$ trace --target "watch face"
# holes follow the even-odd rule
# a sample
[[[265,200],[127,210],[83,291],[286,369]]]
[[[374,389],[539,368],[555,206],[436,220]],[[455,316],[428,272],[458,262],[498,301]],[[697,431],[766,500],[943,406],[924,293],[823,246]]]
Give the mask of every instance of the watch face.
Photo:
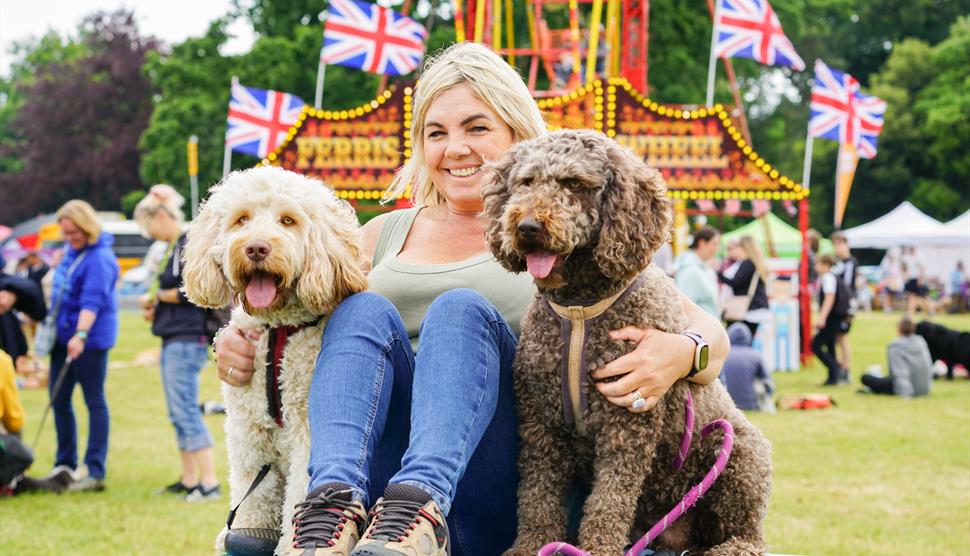
[[[709,354],[709,346],[706,344],[700,346],[696,368],[700,371],[702,371],[706,368],[708,364]]]

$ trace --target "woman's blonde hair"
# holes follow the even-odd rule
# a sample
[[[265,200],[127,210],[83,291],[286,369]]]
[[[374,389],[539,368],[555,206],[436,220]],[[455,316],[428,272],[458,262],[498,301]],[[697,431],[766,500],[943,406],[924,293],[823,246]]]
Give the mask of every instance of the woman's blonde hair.
[[[73,222],[86,236],[88,245],[94,244],[99,240],[102,227],[102,222],[94,209],[88,202],[78,199],[74,199],[67,202],[59,208],[56,214],[57,221],[63,219],[67,219]]]
[[[767,283],[770,278],[770,273],[762,253],[754,239],[749,235],[743,235],[740,239],[740,245],[749,259],[751,260],[763,282]]]
[[[157,184],[150,188],[148,194],[137,203],[132,216],[143,232],[147,233],[149,223],[159,211],[165,211],[180,224],[185,220],[181,208],[185,200],[172,186],[165,184]]]
[[[417,84],[413,99],[413,114],[410,131],[412,157],[400,168],[382,200],[387,202],[405,193],[411,185],[411,200],[415,206],[434,206],[445,200],[435,189],[425,166],[423,143],[426,117],[429,107],[440,94],[458,85],[467,85],[477,98],[497,114],[512,129],[514,141],[531,139],[546,133],[546,124],[536,103],[518,72],[490,48],[479,43],[463,42],[448,47],[427,61]]]

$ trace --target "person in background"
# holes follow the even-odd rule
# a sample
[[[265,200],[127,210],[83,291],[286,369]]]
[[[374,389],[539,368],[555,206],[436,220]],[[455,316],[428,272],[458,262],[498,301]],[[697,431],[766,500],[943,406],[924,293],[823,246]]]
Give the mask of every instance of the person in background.
[[[819,308],[818,317],[815,323],[816,332],[812,340],[812,349],[816,356],[828,368],[828,377],[822,386],[831,386],[848,381],[848,371],[843,368],[836,357],[836,339],[848,310],[848,294],[843,283],[835,275],[832,271],[836,261],[833,256],[826,253],[816,258],[816,270],[819,275]]]
[[[674,262],[676,283],[681,292],[703,309],[716,318],[720,315],[717,275],[708,262],[717,254],[720,241],[720,233],[714,227],[704,226],[694,232],[690,248],[679,256]]]
[[[167,246],[148,291],[140,300],[143,316],[152,323],[152,333],[162,339],[161,376],[169,417],[174,428],[181,459],[181,473],[179,480],[163,488],[161,492],[182,495],[188,502],[220,498],[221,492],[215,470],[212,438],[203,420],[198,401],[200,371],[208,359],[209,339],[206,327],[207,311],[191,304],[182,292],[181,257],[187,237],[182,232],[184,198],[169,185],[160,184],[152,187],[149,192],[135,207],[134,218],[145,234],[157,241],[165,242]]]
[[[744,410],[774,411],[772,399],[774,384],[763,364],[760,352],[751,346],[752,336],[749,328],[742,323],[734,323],[728,327],[727,332],[732,346],[723,367],[720,378],[738,408]]]
[[[894,300],[898,294],[902,293],[903,287],[902,271],[895,257],[892,252],[887,251],[879,266],[879,276],[878,291],[881,296],[881,304],[884,312],[891,312],[893,308]]]
[[[42,291],[39,285],[26,278],[7,274],[3,270],[5,261],[0,254],[0,349],[4,350],[16,363],[17,359],[27,354],[29,346],[19,319],[16,312],[20,312],[35,322],[43,320],[46,316],[47,312]]]
[[[950,313],[956,313],[965,311],[967,306],[967,300],[965,295],[965,291],[967,280],[967,276],[962,261],[957,261],[955,268],[951,272],[949,278],[949,287],[951,299]]]
[[[50,266],[45,263],[36,250],[29,250],[22,260],[24,266],[22,276],[36,282],[38,286],[42,286],[42,280],[50,270]]]
[[[856,284],[858,276],[858,262],[851,252],[847,238],[843,232],[834,232],[831,237],[835,253],[836,263],[832,270],[833,274],[844,284],[849,297],[849,307],[848,312],[841,325],[837,340],[839,359],[841,366],[845,369],[851,369],[851,351],[848,339],[857,305],[856,294],[857,296]]]
[[[730,267],[717,274],[719,279],[730,287],[734,296],[747,296],[753,281],[757,281],[743,321],[749,328],[753,337],[757,334],[757,330],[760,323],[771,319],[771,315],[767,293],[767,285],[770,279],[770,274],[760,249],[750,235],[743,235],[737,243],[733,242],[728,246],[728,256],[735,261]],[[725,323],[729,326],[738,320],[731,320]]]
[[[12,357],[5,351],[0,348],[0,432],[20,437],[24,422],[25,413],[20,398],[16,383],[16,375]]]
[[[63,259],[55,271],[52,304],[60,306],[56,317],[57,335],[51,354],[49,385],[57,435],[57,450],[53,475],[64,469],[75,472],[77,465],[77,433],[72,397],[76,385],[80,384],[88,411],[89,420],[87,449],[84,460],[88,473],[71,484],[71,490],[104,490],[109,430],[109,412],[104,390],[107,373],[108,352],[115,344],[118,332],[118,306],[114,288],[119,276],[119,265],[112,249],[113,237],[102,229],[102,224],[95,210],[86,201],[74,199],[67,202],[55,214],[67,247]],[[67,373],[58,391],[53,391],[61,372]],[[64,363],[69,357],[72,362],[64,369]]]
[[[901,266],[905,280],[904,289],[907,301],[906,317],[913,318],[917,309],[921,307],[925,313],[931,315],[935,313],[935,309],[928,297],[929,290],[926,282],[923,264],[916,255],[914,246],[903,247],[901,258]]]
[[[928,395],[930,390],[933,362],[926,341],[915,333],[915,326],[910,318],[904,317],[898,324],[898,337],[887,346],[888,376],[883,377],[865,373],[861,378],[861,383],[873,393],[895,395],[907,398]]]

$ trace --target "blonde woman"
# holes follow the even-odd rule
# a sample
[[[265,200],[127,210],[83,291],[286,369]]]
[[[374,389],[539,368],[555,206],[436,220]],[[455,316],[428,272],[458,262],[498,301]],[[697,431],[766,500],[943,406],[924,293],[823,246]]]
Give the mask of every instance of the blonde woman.
[[[760,323],[770,320],[771,316],[767,294],[767,286],[770,282],[771,276],[760,249],[751,236],[745,235],[738,240],[728,244],[727,251],[728,257],[735,262],[718,275],[719,279],[731,288],[733,295],[738,296],[747,296],[754,281],[757,281],[750,299],[749,305],[743,321],[730,320],[726,323],[728,327],[735,322],[744,322],[749,328],[754,338]]]
[[[296,512],[296,546],[291,554],[430,555],[499,554],[513,542],[516,528],[517,458],[518,441],[511,376],[520,318],[535,294],[531,276],[509,274],[492,258],[484,237],[482,164],[502,157],[513,143],[546,133],[544,121],[521,77],[495,53],[481,44],[463,43],[450,47],[428,62],[415,91],[412,127],[413,155],[387,193],[392,198],[411,184],[415,208],[386,214],[369,222],[363,229],[365,255],[371,260],[370,291],[346,298],[331,316],[325,332],[310,394],[311,490]],[[615,337],[640,343],[618,366],[632,380],[599,384],[600,392],[612,402],[633,411],[646,411],[674,382],[688,373],[695,343],[688,338],[652,330],[627,329]],[[220,335],[217,349],[220,377],[231,385],[247,384],[253,373],[253,350],[240,333],[232,330]],[[692,327],[711,342],[712,364],[690,380],[707,383],[716,378],[729,346],[721,324],[683,297]],[[646,407],[631,408],[636,392],[649,401]]]
[[[134,218],[145,234],[156,240],[165,242],[167,247],[148,292],[140,299],[143,314],[152,324],[152,333],[162,339],[161,375],[169,418],[175,430],[181,461],[181,473],[179,480],[163,488],[161,492],[183,496],[188,502],[219,498],[221,493],[215,471],[211,436],[205,424],[198,404],[199,372],[207,361],[210,341],[206,327],[207,311],[191,304],[182,292],[181,256],[187,238],[182,232],[184,198],[169,185],[161,184],[152,187],[134,209]]]
[[[70,485],[71,490],[104,490],[109,428],[109,413],[104,391],[109,350],[114,346],[118,330],[117,299],[114,288],[119,276],[119,265],[112,250],[113,236],[101,230],[101,221],[92,206],[81,199],[66,202],[55,214],[65,242],[65,253],[55,272],[52,299],[52,311],[56,311],[57,335],[51,354],[49,385],[57,435],[57,450],[54,473],[64,469],[74,472],[77,467],[77,431],[71,399],[76,385],[80,384],[88,411],[89,420],[87,449],[84,460],[89,473]],[[67,357],[72,361],[57,392],[53,389]]]

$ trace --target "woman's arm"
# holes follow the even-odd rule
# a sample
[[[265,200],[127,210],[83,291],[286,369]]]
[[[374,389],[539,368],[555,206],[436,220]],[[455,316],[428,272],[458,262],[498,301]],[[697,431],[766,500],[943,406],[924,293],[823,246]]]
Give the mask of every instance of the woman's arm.
[[[597,382],[596,387],[610,402],[629,409],[635,400],[634,391],[647,401],[645,406],[635,411],[641,412],[651,409],[678,379],[685,378],[692,368],[695,343],[691,339],[680,334],[663,332],[655,329],[643,329],[635,327],[627,327],[610,333],[615,341],[632,341],[638,344],[633,351],[594,371],[592,377],[597,380],[620,376],[615,382]],[[678,293],[688,320],[688,329],[702,336],[709,344],[709,362],[707,368],[687,380],[700,384],[707,384],[717,379],[730,348],[730,342],[721,323],[682,294]]]

